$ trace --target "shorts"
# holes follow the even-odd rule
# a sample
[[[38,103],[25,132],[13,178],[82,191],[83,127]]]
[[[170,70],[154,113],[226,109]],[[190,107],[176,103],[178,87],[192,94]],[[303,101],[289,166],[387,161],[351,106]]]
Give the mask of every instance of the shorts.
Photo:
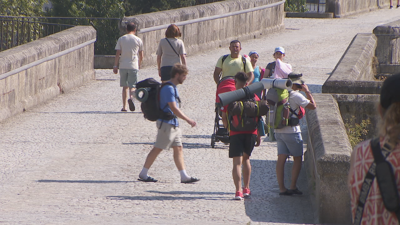
[[[180,128],[170,124],[163,122],[160,129],[160,127],[161,121],[157,121],[156,124],[158,131],[155,144],[154,143],[154,147],[167,150],[171,147],[178,146],[182,146],[181,136],[182,138],[182,136]]]
[[[125,87],[127,86],[131,88],[135,88],[136,87],[138,70],[134,69],[120,69],[120,85],[121,87]]]
[[[171,74],[172,66],[164,66],[160,68],[161,77],[161,81],[167,81],[171,79]]]
[[[278,155],[284,154],[287,155],[291,155],[295,157],[304,155],[303,154],[303,142],[302,138],[301,133],[275,133],[275,137],[277,141]]]
[[[254,148],[256,141],[256,139],[257,135],[251,134],[238,134],[230,136],[229,154],[229,158],[238,157],[243,156],[243,153],[245,153],[249,156],[251,156],[251,154]]]

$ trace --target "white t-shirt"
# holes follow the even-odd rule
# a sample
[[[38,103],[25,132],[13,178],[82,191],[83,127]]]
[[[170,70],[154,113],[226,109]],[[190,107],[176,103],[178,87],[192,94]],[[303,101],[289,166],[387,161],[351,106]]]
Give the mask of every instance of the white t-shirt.
[[[186,53],[183,41],[179,39],[175,38],[168,38],[168,41],[164,38],[160,40],[158,48],[156,52],[157,55],[161,55],[161,63],[160,67],[167,66],[172,66],[177,63],[181,64],[181,60],[180,55],[186,55]],[[167,42],[170,41],[171,45]]]
[[[304,108],[310,103],[310,100],[309,100],[303,95],[298,91],[292,91],[290,92],[289,101],[290,106],[297,114],[299,110],[299,106],[300,106]],[[275,133],[301,133],[301,130],[299,125],[295,126],[287,126],[280,129],[275,129]],[[296,117],[296,115],[292,115],[292,117]]]
[[[125,35],[120,37],[117,42],[115,49],[116,50],[121,50],[121,53],[119,61],[119,69],[134,69],[138,70],[139,69],[138,62],[138,55],[139,51],[143,51],[143,43],[141,39],[135,35],[131,34],[127,34]]]

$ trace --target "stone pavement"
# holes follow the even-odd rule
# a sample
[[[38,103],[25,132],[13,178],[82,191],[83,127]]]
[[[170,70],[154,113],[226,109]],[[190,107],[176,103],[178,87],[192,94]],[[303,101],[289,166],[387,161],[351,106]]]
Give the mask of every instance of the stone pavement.
[[[234,187],[231,176],[231,161],[228,157],[228,147],[218,142],[216,148],[210,148],[214,117],[214,101],[215,85],[211,76],[218,56],[228,53],[228,45],[205,54],[189,55],[188,62],[190,73],[184,84],[178,87],[183,104],[182,109],[190,117],[196,120],[198,125],[192,128],[182,121],[185,160],[188,173],[201,179],[197,184],[181,184],[178,172],[173,162],[171,151],[163,151],[149,172],[159,183],[143,183],[136,180],[155,138],[156,130],[155,123],[144,120],[140,112],[121,113],[121,92],[117,75],[112,74],[112,70],[96,70],[96,80],[33,109],[0,123],[0,223],[5,224],[311,224],[314,220],[306,174],[302,169],[298,185],[304,196],[280,196],[275,174],[276,156],[276,142],[264,141],[252,154],[251,198],[244,201],[234,201]],[[243,42],[243,53],[247,54],[251,50],[257,50],[260,54],[259,65],[264,67],[271,60],[274,47],[283,45],[287,53],[286,61],[292,64],[295,70],[303,73],[314,92],[318,92],[356,33],[370,33],[376,25],[400,19],[400,10],[383,9],[365,14],[339,19],[303,19],[285,18],[285,30],[256,39]],[[156,66],[140,70],[140,79],[157,76]],[[287,165],[286,181],[288,186],[291,164],[291,160]]]

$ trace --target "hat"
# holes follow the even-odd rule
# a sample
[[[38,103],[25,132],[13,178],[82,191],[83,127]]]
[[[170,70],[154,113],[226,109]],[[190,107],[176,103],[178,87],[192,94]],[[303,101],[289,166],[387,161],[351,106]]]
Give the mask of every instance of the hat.
[[[390,76],[385,80],[381,89],[380,102],[381,106],[385,109],[389,108],[391,104],[396,102],[400,102],[400,88],[399,90],[400,84],[400,73],[398,73],[398,74]]]
[[[301,85],[305,83],[303,79],[302,78],[303,75],[301,73],[291,72],[292,73],[288,74],[288,78],[292,81],[292,84],[297,84]]]
[[[285,54],[285,51],[283,47],[276,47],[274,51],[274,53],[278,52],[282,52],[280,53]]]
[[[255,51],[250,51],[250,53],[248,55],[250,56],[254,54],[257,54],[258,57],[260,55]]]

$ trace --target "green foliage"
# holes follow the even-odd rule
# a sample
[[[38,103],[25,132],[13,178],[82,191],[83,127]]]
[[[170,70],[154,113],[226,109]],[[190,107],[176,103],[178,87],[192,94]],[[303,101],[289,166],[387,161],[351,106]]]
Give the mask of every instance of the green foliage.
[[[192,6],[196,4],[196,0],[150,0],[152,1],[146,0],[125,0],[123,4],[124,4],[124,8],[126,9],[125,15],[130,16],[138,14],[148,13],[153,12],[166,10],[184,7]]]
[[[306,0],[286,0],[285,3],[285,11],[288,12],[304,12],[308,11],[306,4]]]
[[[0,0],[0,15],[13,16],[42,16],[44,12],[43,11],[43,5],[48,1],[46,0]]]
[[[371,123],[369,119],[365,120],[362,120],[360,124],[355,123],[355,116],[353,116],[345,122],[345,126],[349,139],[350,143],[353,149],[358,143],[359,143],[364,140],[366,135],[368,134],[369,130],[367,129],[369,124]]]

